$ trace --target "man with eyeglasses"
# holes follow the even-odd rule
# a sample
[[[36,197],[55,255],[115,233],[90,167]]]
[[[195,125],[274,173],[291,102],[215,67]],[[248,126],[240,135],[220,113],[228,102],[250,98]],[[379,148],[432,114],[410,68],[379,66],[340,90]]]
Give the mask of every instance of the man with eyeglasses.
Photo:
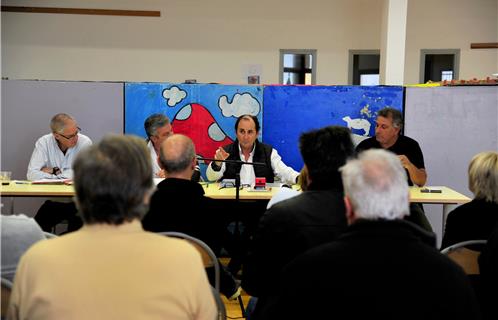
[[[52,133],[43,136],[37,140],[27,171],[27,176],[28,180],[50,179],[72,179],[73,174],[72,169],[72,164],[77,153],[85,147],[91,145],[92,141],[86,136],[80,133],[81,129],[77,125],[76,120],[70,115],[64,113],[60,113],[51,118],[50,126]]]
[[[51,119],[50,126],[52,133],[43,136],[37,140],[30,162],[28,166],[27,175],[28,180],[51,179],[72,179],[73,175],[72,164],[77,154],[83,149],[91,145],[92,141],[87,136],[82,135],[75,119],[70,115],[63,113],[58,113]],[[68,231],[73,231],[78,229],[82,226],[82,221],[77,215],[77,210],[73,202],[64,202],[47,200],[40,208],[35,216],[36,221],[44,231],[52,232],[55,225],[64,220],[68,220]]]

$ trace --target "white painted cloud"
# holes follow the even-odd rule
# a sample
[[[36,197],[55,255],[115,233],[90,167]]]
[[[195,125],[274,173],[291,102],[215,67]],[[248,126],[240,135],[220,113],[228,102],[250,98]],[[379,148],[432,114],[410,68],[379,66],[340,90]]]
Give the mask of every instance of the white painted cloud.
[[[219,126],[216,122],[215,122],[211,124],[208,129],[208,133],[209,137],[215,141],[222,141],[224,140],[226,136]]]
[[[173,107],[185,98],[187,95],[186,91],[184,91],[179,88],[175,86],[173,86],[168,89],[163,90],[163,94],[162,92],[163,97],[167,100],[167,105],[171,107]]]
[[[231,104],[228,100],[228,97],[224,95],[219,98],[218,105],[222,112],[223,116],[228,117],[232,116],[237,117],[246,114],[252,115],[256,116],[260,111],[260,105],[258,101],[252,96],[248,93],[240,94],[238,93],[234,95]]]

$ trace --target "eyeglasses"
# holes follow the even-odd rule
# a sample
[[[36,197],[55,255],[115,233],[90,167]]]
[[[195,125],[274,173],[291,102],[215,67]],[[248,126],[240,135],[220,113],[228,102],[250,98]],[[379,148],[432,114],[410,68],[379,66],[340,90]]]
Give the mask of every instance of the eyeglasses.
[[[58,134],[68,140],[70,140],[77,136],[81,131],[82,131],[80,127],[77,127],[77,129],[76,133],[72,134],[74,135],[67,136],[63,135],[64,134],[58,133]]]

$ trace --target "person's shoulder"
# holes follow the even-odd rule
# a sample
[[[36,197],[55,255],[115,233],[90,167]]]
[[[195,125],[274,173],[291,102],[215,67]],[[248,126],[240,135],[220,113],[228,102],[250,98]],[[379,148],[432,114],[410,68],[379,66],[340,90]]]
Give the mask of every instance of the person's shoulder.
[[[29,263],[34,265],[38,265],[44,261],[58,260],[61,246],[63,247],[65,244],[65,237],[59,237],[51,239],[42,239],[34,243],[25,253],[20,260],[24,260]]]
[[[416,140],[410,137],[404,135],[400,135],[399,138],[398,138],[401,143],[409,145],[417,145],[418,147],[419,143]]]
[[[163,252],[166,256],[169,253],[174,254],[175,259],[194,259],[198,256],[198,252],[196,248],[188,241],[183,239],[156,233],[150,232],[145,232],[144,236],[144,240],[148,242],[147,246],[150,248],[156,247],[157,252]]]
[[[15,229],[20,228],[24,230],[30,230],[37,231],[40,235],[44,235],[41,229],[34,219],[23,214],[13,215],[4,215],[2,214],[0,219],[2,228],[2,233],[10,231],[15,231],[11,229]]]
[[[54,139],[52,133],[50,133],[42,136],[37,139],[36,144],[46,144],[50,142]]]
[[[79,133],[78,139],[78,143],[82,142],[81,143],[82,145],[86,145],[91,144],[93,143],[91,139],[87,136],[83,134]]]
[[[271,220],[287,220],[293,222],[297,222],[300,216],[298,213],[302,211],[303,207],[306,207],[309,202],[309,192],[302,192],[302,193],[286,199],[274,204],[272,207],[267,210],[266,216]]]
[[[376,141],[375,136],[362,140],[358,145],[357,144],[356,150],[359,151],[365,150],[376,147],[377,139]]]
[[[267,149],[274,149],[272,145],[271,144],[260,142],[258,139],[258,144],[262,147],[266,148]]]

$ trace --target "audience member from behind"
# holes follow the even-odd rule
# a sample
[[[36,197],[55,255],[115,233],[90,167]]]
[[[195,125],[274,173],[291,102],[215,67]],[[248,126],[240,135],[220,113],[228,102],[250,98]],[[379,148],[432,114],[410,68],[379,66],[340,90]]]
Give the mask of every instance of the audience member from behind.
[[[101,142],[81,152],[74,163],[74,181],[78,207],[82,213],[85,224],[80,230],[55,239],[38,242],[21,258],[14,283],[9,310],[9,319],[208,319],[215,319],[216,307],[200,256],[194,247],[184,241],[146,232],[141,227],[140,220],[146,208],[152,188],[152,171],[150,158],[145,143],[139,137],[110,135],[103,138]]]
[[[198,183],[190,180],[196,164],[196,155],[194,145],[191,139],[183,135],[175,134],[166,139],[162,144],[160,150],[160,163],[166,172],[167,178],[157,185],[157,191],[152,195],[149,211],[143,219],[142,224],[145,230],[156,232],[171,231],[182,232],[204,241],[215,253],[219,255],[222,245],[222,238],[225,231],[223,227],[224,225],[216,209],[214,200],[204,196],[204,188]],[[222,268],[221,277],[221,291],[229,298],[236,294],[239,287],[230,273]]]
[[[20,258],[29,247],[39,240],[45,239],[45,235],[35,220],[22,214],[20,215],[1,215],[0,223],[1,227],[1,277],[11,281],[12,283],[17,266]]]
[[[356,152],[372,149],[384,149],[392,152],[396,154],[406,171],[408,184],[421,186],[425,185],[427,178],[422,150],[417,142],[413,139],[400,134],[403,124],[403,117],[399,110],[392,108],[384,108],[378,111],[377,115],[375,131],[375,136],[362,141],[356,148]],[[405,219],[415,223],[429,231],[432,231],[432,227],[426,217],[421,204],[410,204],[410,213]]]
[[[480,153],[473,157],[469,165],[468,174],[469,188],[474,195],[474,199],[469,203],[460,206],[451,212],[448,216],[442,243],[443,248],[462,241],[471,240],[488,239],[493,230],[497,226],[498,220],[498,152],[491,151]]]
[[[72,166],[74,160],[79,152],[93,143],[87,136],[80,133],[80,129],[74,117],[64,113],[58,113],[51,119],[50,126],[52,132],[41,137],[37,141],[28,166],[27,175],[27,180],[52,179],[73,179],[73,174]],[[68,220],[68,231],[74,231],[81,227],[82,223],[81,218],[76,215],[77,211],[75,207],[74,203],[47,200],[40,208],[34,218],[44,231],[51,231],[55,225],[64,220]]]
[[[349,228],[338,239],[310,250],[287,265],[281,278],[280,295],[278,302],[266,316],[267,319],[275,319],[275,315],[283,319],[328,319],[332,314],[345,315],[350,319],[480,319],[479,310],[475,296],[466,276],[459,267],[436,250],[434,235],[403,219],[409,211],[409,190],[406,181],[406,174],[398,158],[391,153],[383,150],[371,150],[360,154],[358,159],[351,160],[341,169],[344,186],[346,212]]]
[[[346,163],[347,159],[354,155],[354,147],[349,129],[337,126],[330,126],[302,134],[300,138],[300,149],[308,175],[308,186],[306,191],[299,195],[273,205],[261,219],[259,226],[253,239],[247,259],[244,264],[242,286],[249,294],[258,298],[254,313],[255,319],[274,301],[281,270],[285,265],[300,254],[313,247],[336,239],[346,228],[346,223],[342,184],[339,168]]]

